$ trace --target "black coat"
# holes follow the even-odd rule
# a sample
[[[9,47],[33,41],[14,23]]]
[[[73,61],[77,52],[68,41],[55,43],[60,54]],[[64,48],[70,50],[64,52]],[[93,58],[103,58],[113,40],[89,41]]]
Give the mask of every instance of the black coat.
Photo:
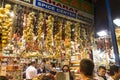
[[[46,73],[47,71],[48,70],[44,68],[41,72],[41,69],[40,68],[38,69],[37,70],[38,75],[40,73]]]

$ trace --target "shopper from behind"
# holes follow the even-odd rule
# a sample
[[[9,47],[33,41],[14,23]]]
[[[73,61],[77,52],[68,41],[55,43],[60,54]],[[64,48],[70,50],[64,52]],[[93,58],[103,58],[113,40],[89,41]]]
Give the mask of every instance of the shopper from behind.
[[[34,61],[32,61],[26,70],[26,79],[32,79],[36,77],[37,77],[37,69],[35,68],[36,66],[36,62]]]
[[[120,75],[119,71],[119,67],[115,65],[111,66],[110,67],[109,72],[110,78],[109,76],[108,80],[119,80]]]
[[[106,72],[106,68],[103,66],[99,66],[98,71],[98,76],[102,78],[104,79],[102,80],[107,80],[107,77],[105,76]]]
[[[74,80],[73,77],[73,75],[71,73],[68,65],[64,65],[62,68],[62,71],[65,72],[69,72],[69,74],[70,80]]]
[[[86,59],[82,59],[80,62],[80,80],[95,80],[93,75],[94,69],[94,64],[92,60]]]

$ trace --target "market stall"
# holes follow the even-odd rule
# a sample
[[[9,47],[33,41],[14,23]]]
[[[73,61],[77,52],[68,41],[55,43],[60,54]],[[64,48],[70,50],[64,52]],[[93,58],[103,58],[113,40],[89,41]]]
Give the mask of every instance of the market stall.
[[[76,71],[79,67],[79,63],[81,59],[86,58],[92,59],[93,61],[93,56],[91,56],[92,52],[91,51],[91,45],[94,38],[94,28],[91,26],[94,24],[87,23],[81,20],[74,18],[73,19],[74,15],[69,14],[69,16],[60,14],[61,13],[57,13],[38,7],[41,5],[35,6],[33,5],[22,1],[14,0],[5,0],[4,4],[3,5],[5,6],[1,6],[0,11],[0,28],[2,28],[2,35],[1,39],[2,43],[2,53],[0,57],[1,69],[0,67],[1,74],[5,76],[9,76],[10,79],[14,80],[18,79],[19,80],[22,78],[21,75],[23,68],[24,63],[28,64],[31,60],[36,59],[39,63],[41,59],[46,59],[52,61],[56,60],[56,64],[59,64],[59,67],[64,66],[62,65],[66,64],[70,65],[72,71]],[[58,7],[54,7],[58,9],[60,9]],[[11,73],[15,75],[10,75]]]

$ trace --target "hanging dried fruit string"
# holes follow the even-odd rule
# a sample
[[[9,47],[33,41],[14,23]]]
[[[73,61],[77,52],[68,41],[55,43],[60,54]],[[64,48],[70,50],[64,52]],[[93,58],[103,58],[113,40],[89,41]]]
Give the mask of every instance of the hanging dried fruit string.
[[[56,48],[57,47],[60,47],[61,45],[61,39],[62,35],[61,37],[62,33],[62,23],[59,19],[58,17],[56,20],[55,33],[54,39],[55,43]]]
[[[69,21],[66,21],[65,28],[65,48],[69,48],[67,49],[71,48],[71,43],[70,45],[71,37],[71,24],[73,24]]]
[[[54,39],[55,45],[54,45],[56,50],[54,55],[56,55],[53,57],[57,58],[60,58],[61,45],[62,37],[62,23],[60,18],[56,17],[55,21],[54,30]]]
[[[44,18],[43,13],[39,13],[38,26],[37,25],[38,29],[37,27],[38,31],[37,29],[38,36],[37,34],[38,38],[39,46],[39,50],[42,49],[44,37],[44,28],[43,28],[45,24],[44,25],[45,21],[44,23]]]
[[[61,59],[64,60],[67,56],[67,55],[71,54],[69,52],[71,48],[71,24],[73,24],[69,21],[65,21],[65,36],[64,47],[62,48]]]
[[[12,32],[11,33],[12,29],[12,26],[13,22],[12,17],[11,19],[9,12],[10,14],[11,5],[7,4],[6,3],[5,8],[0,8],[0,23],[2,24],[0,24],[2,27],[2,48],[6,46],[8,43],[9,42],[11,41],[11,37],[9,37]]]
[[[77,43],[81,44],[82,43],[82,39],[80,37],[80,24],[79,23],[75,23],[75,39],[77,42]]]
[[[62,19],[62,26],[61,39],[62,39],[61,42],[61,50],[60,57],[61,55],[61,60],[64,60],[65,48],[65,43],[64,45],[65,39],[65,26],[66,20],[64,19]]]
[[[62,40],[65,41],[65,20],[63,18],[62,23]]]
[[[38,27],[39,15],[40,11],[38,11],[40,10],[36,11],[35,18],[34,22],[35,20],[34,25],[34,33],[37,37],[38,34],[37,29],[38,31]]]
[[[25,27],[27,27],[27,17],[28,19],[29,10],[28,6],[26,6],[26,10],[25,21]]]
[[[52,49],[54,54],[53,55],[55,54],[57,49],[56,48],[56,42],[55,38],[58,31],[58,17],[56,15],[54,18],[55,20],[53,26],[53,38]],[[50,57],[53,58],[53,56]]]
[[[27,19],[27,25],[25,30],[24,31],[24,37],[26,41],[27,45],[26,48],[27,46],[27,50],[32,50],[33,46],[33,38],[35,35],[34,34],[34,30],[33,32],[34,27],[33,22],[34,22],[35,14],[34,12],[30,12]]]
[[[18,13],[18,18],[17,29],[16,29],[20,35],[21,37],[23,33],[22,34],[23,30],[23,7],[21,6],[19,6]]]
[[[44,14],[43,17],[44,15],[44,20],[42,30],[43,30],[43,34],[44,42],[46,39],[46,34],[47,36],[46,31],[46,27],[47,29],[46,22],[46,18],[47,16],[45,12]]]
[[[82,39],[81,46],[81,50],[82,48],[81,53],[81,58],[88,58],[88,52],[86,48],[87,44],[87,38],[86,29],[84,24],[81,24],[80,35],[81,41]]]
[[[74,46],[75,50],[74,48],[75,51],[77,48],[77,52],[80,53],[81,53],[80,50],[81,48],[82,50],[82,39],[80,37],[80,24],[79,23],[75,23],[74,34],[75,38],[74,36],[75,42]],[[82,53],[79,57],[81,58]]]
[[[17,16],[18,12],[17,14],[18,6],[16,5],[15,4],[13,10],[14,16],[13,21],[12,34],[13,35],[14,34],[16,29],[15,29],[17,26]]]
[[[75,41],[75,34],[74,29],[75,31],[75,27],[74,23],[75,25],[74,21],[71,26],[71,41]]]
[[[33,22],[34,29],[33,27],[34,36],[33,41],[34,41],[33,44],[33,51],[35,51],[39,50],[39,46],[38,48],[39,44],[38,37],[37,33],[38,35],[37,30],[38,23],[39,15],[39,10],[35,15]]]
[[[54,20],[53,16],[49,15],[47,20],[46,21],[47,26],[46,24],[47,28],[45,29],[47,30],[46,43],[46,47],[48,50],[48,51],[52,49],[53,36],[53,28]]]

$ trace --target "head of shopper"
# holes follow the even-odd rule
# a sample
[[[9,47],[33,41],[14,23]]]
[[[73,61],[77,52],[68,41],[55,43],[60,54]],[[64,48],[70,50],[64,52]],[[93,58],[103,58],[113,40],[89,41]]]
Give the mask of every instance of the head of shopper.
[[[34,66],[35,68],[36,66],[36,62],[35,61],[31,61],[30,65]]]
[[[40,65],[40,68],[43,69],[45,68],[45,63],[43,61]]]
[[[65,72],[69,72],[70,70],[68,65],[64,65],[62,68],[62,71]]]
[[[98,71],[98,75],[102,77],[105,76],[106,72],[106,68],[103,66],[99,66]]]
[[[94,64],[92,60],[86,59],[82,59],[80,62],[80,74],[82,74],[84,76],[89,77],[93,77],[94,68]]]
[[[120,76],[119,71],[119,67],[115,65],[111,66],[110,65],[109,74],[110,76],[115,80]]]
[[[98,71],[98,76],[105,80],[107,80],[107,77],[105,76],[106,74],[106,68],[103,66],[99,66]]]

